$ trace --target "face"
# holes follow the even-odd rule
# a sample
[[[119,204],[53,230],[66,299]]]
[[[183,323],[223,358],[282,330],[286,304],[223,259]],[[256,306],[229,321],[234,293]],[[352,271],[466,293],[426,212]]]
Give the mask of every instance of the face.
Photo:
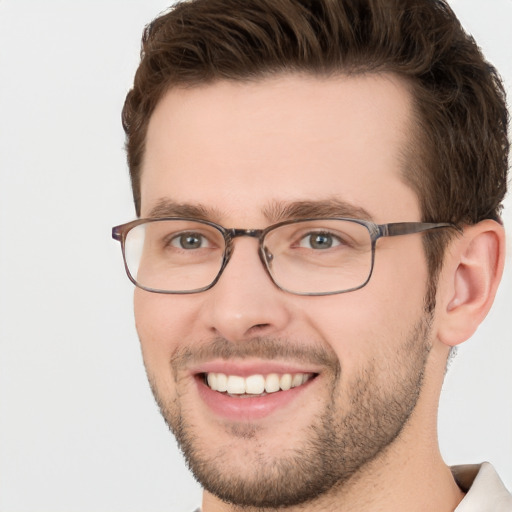
[[[404,428],[415,429],[415,407],[422,394],[422,380],[430,345],[429,324],[424,302],[428,278],[420,234],[380,239],[377,244],[374,272],[369,283],[359,291],[329,296],[297,296],[276,288],[259,260],[257,239],[236,238],[231,259],[217,284],[206,292],[188,295],[163,295],[135,289],[136,322],[150,383],[165,418],[178,439],[193,472],[209,494],[235,504],[274,507],[302,503],[329,492],[385,457],[389,446],[400,442]],[[312,215],[327,207],[332,216],[362,216],[377,223],[421,220],[417,197],[400,177],[405,164],[404,154],[412,124],[409,92],[404,84],[389,75],[369,75],[323,79],[300,76],[283,76],[247,84],[222,82],[194,88],[171,90],[159,103],[150,121],[141,183],[143,216],[197,215],[230,228],[263,228],[283,218]],[[220,391],[212,390],[213,374],[220,374]],[[235,386],[248,386],[249,393],[238,394]],[[226,377],[230,393],[222,391]],[[262,382],[268,386],[269,392],[261,391]]]

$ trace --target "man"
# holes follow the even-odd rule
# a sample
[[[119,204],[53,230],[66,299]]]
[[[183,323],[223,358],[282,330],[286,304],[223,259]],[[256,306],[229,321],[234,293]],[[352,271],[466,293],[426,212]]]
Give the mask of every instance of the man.
[[[490,465],[448,468],[442,460],[436,437],[436,413],[449,351],[470,337],[490,309],[504,266],[504,232],[500,219],[508,163],[507,116],[501,82],[444,2],[429,0],[250,0],[197,0],[179,4],[146,28],[141,62],[123,111],[129,163],[138,220],[114,228],[113,236],[122,242],[127,272],[135,285],[135,317],[149,381],[164,418],[175,435],[193,473],[204,488],[202,512],[247,510],[370,511],[510,511],[512,499]]]

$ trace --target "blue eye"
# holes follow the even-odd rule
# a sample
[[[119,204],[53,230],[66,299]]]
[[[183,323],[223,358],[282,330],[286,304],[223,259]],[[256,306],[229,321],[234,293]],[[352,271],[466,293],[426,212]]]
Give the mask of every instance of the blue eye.
[[[317,250],[322,250],[329,249],[336,246],[340,245],[340,241],[338,237],[326,232],[319,232],[315,233],[310,233],[302,238],[299,243],[299,247],[309,248]]]

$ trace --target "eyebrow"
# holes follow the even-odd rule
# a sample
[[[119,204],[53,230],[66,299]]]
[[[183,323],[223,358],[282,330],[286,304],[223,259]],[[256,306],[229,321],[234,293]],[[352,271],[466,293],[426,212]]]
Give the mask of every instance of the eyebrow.
[[[221,212],[216,209],[209,208],[199,204],[196,205],[188,203],[179,203],[170,199],[162,198],[157,203],[148,213],[148,218],[181,217],[192,218],[202,220],[213,220],[221,218]]]
[[[337,198],[327,198],[329,199],[310,201],[312,200],[287,202],[279,201],[273,201],[262,210],[266,218],[272,222],[278,222],[302,218],[314,218],[345,217],[366,220],[373,220],[369,212],[363,208]]]
[[[277,223],[282,221],[306,218],[316,218],[345,217],[366,220],[373,220],[369,212],[363,208],[337,198],[329,198],[324,200],[282,201],[272,200],[261,211],[269,223]],[[200,204],[180,203],[168,198],[161,198],[148,214],[148,218],[183,217],[218,222],[228,215],[220,210]]]

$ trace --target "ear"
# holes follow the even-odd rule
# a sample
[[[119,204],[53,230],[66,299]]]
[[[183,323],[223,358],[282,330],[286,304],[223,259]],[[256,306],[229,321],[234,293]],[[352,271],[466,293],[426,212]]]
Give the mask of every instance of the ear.
[[[505,256],[505,235],[503,225],[488,219],[477,224],[465,227],[462,236],[453,240],[447,248],[442,271],[439,277],[437,301],[438,339],[447,346],[454,346],[468,339],[475,331],[487,314],[493,302],[502,275]]]

